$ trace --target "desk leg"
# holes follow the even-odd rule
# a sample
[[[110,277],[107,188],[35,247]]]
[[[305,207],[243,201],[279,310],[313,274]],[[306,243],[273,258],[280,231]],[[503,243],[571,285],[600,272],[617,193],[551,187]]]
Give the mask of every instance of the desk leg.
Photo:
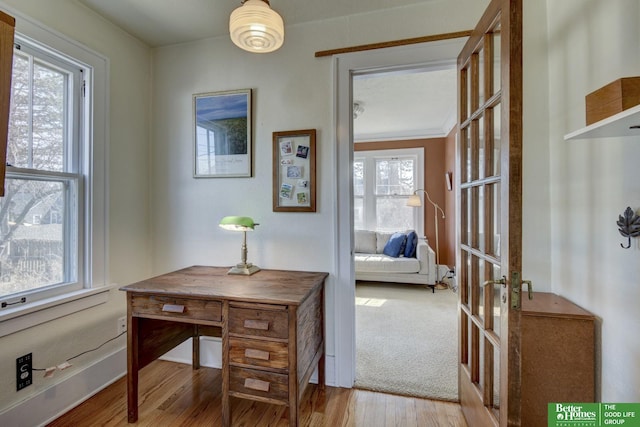
[[[200,350],[199,329],[198,325],[194,325],[194,331],[192,339],[192,367],[195,371],[200,368]]]
[[[320,351],[321,353],[318,363],[318,384],[320,390],[325,390],[325,382],[326,384],[325,369],[326,364],[325,357],[325,345],[326,341],[325,320],[325,311],[324,284],[320,293],[320,320],[319,318],[321,332],[322,342]]]
[[[129,313],[128,317],[127,332],[127,394],[128,416],[128,422],[133,423],[137,421],[138,417],[138,383],[139,357],[138,346],[138,325],[139,319],[133,316]]]
[[[321,350],[321,355],[318,362],[318,385],[320,390],[325,390],[325,357],[324,350],[325,349]]]
[[[222,423],[223,427],[229,427],[231,424],[231,416],[229,391],[230,389],[230,368],[229,364],[230,360],[229,353],[229,328],[228,321],[229,305],[228,301],[224,301],[222,311]]]

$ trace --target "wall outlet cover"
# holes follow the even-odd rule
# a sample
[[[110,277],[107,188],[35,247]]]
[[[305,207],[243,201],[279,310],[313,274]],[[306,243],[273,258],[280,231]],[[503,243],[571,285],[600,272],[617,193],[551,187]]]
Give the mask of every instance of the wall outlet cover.
[[[32,361],[32,353],[16,358],[16,386],[17,392],[28,386],[32,384],[33,380]]]

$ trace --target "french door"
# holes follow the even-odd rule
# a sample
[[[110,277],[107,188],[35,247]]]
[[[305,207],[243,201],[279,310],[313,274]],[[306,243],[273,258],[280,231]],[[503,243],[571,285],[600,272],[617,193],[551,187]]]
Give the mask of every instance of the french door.
[[[521,229],[522,115],[522,0],[492,0],[458,58],[459,132],[456,181],[460,208],[457,217],[459,236],[457,260],[460,290],[459,319],[460,354],[459,367],[460,401],[469,426],[520,426],[520,307],[522,234]]]

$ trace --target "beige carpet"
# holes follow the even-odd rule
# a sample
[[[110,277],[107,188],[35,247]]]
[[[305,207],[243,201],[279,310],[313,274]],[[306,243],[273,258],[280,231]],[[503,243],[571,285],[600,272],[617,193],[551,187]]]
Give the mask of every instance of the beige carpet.
[[[457,340],[458,335],[457,312],[457,295],[449,289],[437,290],[433,293],[419,285],[406,285],[386,283],[358,282],[356,288],[356,387],[390,393],[454,401],[458,401],[457,372]]]

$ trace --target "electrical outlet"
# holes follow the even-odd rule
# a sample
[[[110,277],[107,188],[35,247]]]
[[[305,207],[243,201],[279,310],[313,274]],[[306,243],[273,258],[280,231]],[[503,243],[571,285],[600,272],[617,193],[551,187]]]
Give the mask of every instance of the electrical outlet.
[[[32,353],[23,356],[16,359],[16,386],[17,392],[28,386],[32,384],[33,379],[32,364]]]
[[[121,317],[117,319],[117,334],[119,335],[122,333],[127,331],[127,318],[125,317]]]

